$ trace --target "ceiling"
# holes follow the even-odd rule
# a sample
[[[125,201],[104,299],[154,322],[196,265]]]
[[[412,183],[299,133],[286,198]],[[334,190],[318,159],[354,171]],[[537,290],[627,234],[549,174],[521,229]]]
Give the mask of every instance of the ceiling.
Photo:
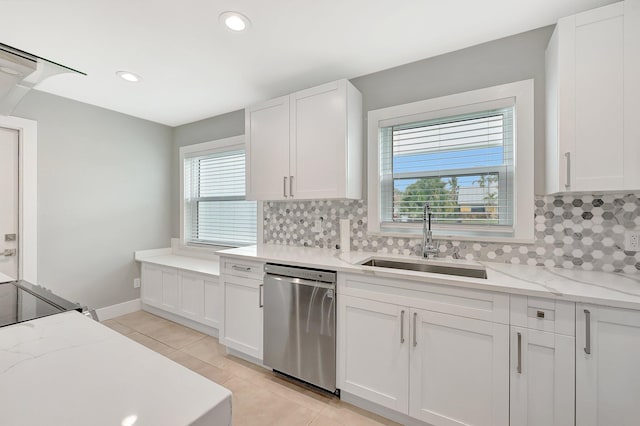
[[[171,126],[176,126],[242,108],[253,103],[340,78],[351,78],[551,24],[561,17],[612,2],[608,0],[352,0],[183,0],[0,0],[0,11],[5,18],[0,26],[0,42],[85,72],[87,76],[68,74],[52,77],[36,87],[40,90]],[[246,33],[233,33],[219,24],[218,15],[227,10],[239,11],[250,18],[252,25]],[[144,77],[142,83],[128,83],[115,76],[117,70],[131,71]]]

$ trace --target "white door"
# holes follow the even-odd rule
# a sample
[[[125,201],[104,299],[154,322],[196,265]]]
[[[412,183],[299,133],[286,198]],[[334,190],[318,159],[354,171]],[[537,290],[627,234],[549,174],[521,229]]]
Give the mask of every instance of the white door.
[[[590,190],[611,190],[624,188],[625,159],[624,136],[624,28],[623,3],[611,5],[575,15],[575,76],[570,80],[575,86],[575,146],[570,155],[570,170],[573,180],[571,187],[572,191]]]
[[[224,293],[224,322],[221,342],[226,346],[261,360],[263,352],[263,312],[261,301],[262,281],[225,275],[222,277]]]
[[[411,335],[410,400],[409,415],[436,426],[505,426],[509,424],[509,330],[507,325],[428,311],[411,309]]]
[[[511,327],[511,373],[510,424],[514,426],[573,426],[575,407],[575,337],[516,327]]]
[[[204,316],[204,309],[205,281],[203,276],[188,273],[181,271],[179,274],[180,302],[179,311],[182,315],[197,321],[202,321]]]
[[[9,281],[18,279],[18,219],[19,215],[18,208],[18,186],[19,180],[18,165],[19,131],[0,127],[0,282]]]
[[[578,304],[576,311],[576,424],[582,426],[603,426],[607,425],[626,426],[639,425],[640,415],[640,311],[613,308],[591,305]]]
[[[141,298],[143,303],[158,307],[162,307],[162,269],[156,266],[145,263],[143,263],[141,270],[142,277],[141,288]]]
[[[222,318],[223,293],[220,282],[219,277],[207,277],[204,281],[204,310],[203,319],[206,324],[220,330],[220,326]]]
[[[342,391],[355,395],[391,409],[408,414],[409,370],[409,308],[347,296],[338,295],[338,386]]]
[[[290,165],[293,178],[292,195],[294,199],[336,198],[344,195],[346,184],[345,177],[347,140],[346,80],[326,84],[293,94],[290,101],[291,115],[291,138]]]
[[[290,193],[289,150],[290,127],[289,122],[289,96],[285,96],[245,109],[246,173],[246,199],[251,200],[281,200],[287,198]]]

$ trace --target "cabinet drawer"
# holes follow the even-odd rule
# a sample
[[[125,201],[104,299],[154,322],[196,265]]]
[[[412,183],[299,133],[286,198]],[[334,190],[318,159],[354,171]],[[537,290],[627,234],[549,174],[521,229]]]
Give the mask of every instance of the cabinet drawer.
[[[389,278],[374,277],[363,274],[350,274],[338,273],[338,290],[339,294],[381,301],[421,309],[505,324],[509,324],[509,295],[501,293],[414,281]]]
[[[571,336],[575,336],[575,303],[571,302],[532,297],[515,295],[511,295],[510,316],[510,322],[514,326],[537,330],[562,334]]]
[[[221,269],[224,274],[234,276],[262,280],[264,273],[264,263],[255,261],[221,258]]]

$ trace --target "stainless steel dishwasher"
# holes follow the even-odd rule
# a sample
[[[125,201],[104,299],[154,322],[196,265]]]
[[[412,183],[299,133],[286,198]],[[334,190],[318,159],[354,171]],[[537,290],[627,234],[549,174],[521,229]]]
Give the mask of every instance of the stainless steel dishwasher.
[[[266,264],[264,283],[264,332],[263,363],[275,371],[301,380],[336,394],[336,290],[336,272],[272,264]]]

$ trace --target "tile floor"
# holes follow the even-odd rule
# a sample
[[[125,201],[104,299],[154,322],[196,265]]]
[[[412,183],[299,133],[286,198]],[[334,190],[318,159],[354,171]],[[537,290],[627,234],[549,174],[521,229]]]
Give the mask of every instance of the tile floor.
[[[333,426],[340,425],[358,426],[363,425],[394,425],[398,424],[343,402],[338,399],[286,381],[265,369],[226,354],[225,347],[220,344],[217,339],[143,311],[139,311],[102,322],[107,326],[215,382],[233,391],[233,422],[234,426],[255,425],[265,426],[270,425],[286,426],[293,425]]]

